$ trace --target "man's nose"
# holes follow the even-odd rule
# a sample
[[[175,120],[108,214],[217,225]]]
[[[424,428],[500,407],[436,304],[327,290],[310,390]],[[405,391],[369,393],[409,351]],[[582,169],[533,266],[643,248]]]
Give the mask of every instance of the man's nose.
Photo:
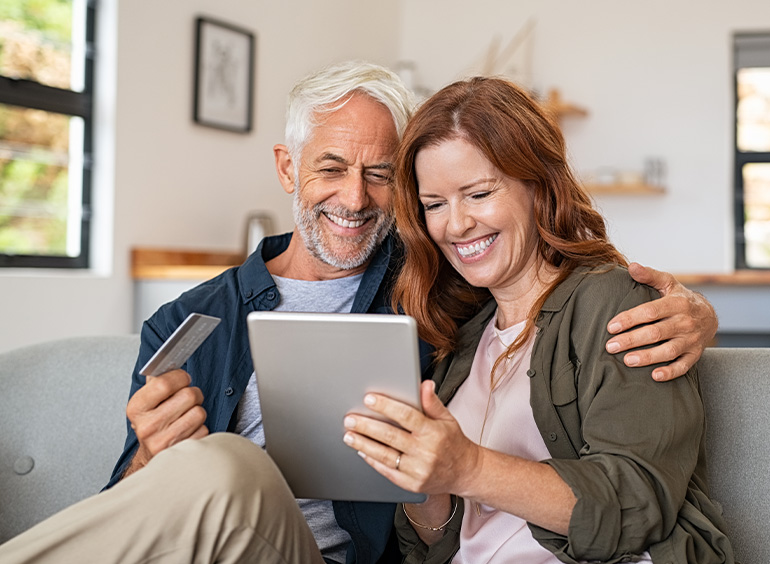
[[[366,208],[369,203],[369,199],[366,182],[360,173],[351,171],[345,178],[339,194],[340,203],[349,210],[357,212]]]

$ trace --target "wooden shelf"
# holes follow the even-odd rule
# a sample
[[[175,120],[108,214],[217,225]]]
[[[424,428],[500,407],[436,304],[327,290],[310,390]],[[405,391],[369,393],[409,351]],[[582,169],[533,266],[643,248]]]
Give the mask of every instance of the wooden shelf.
[[[543,108],[554,115],[559,119],[566,117],[584,117],[588,116],[588,111],[582,107],[563,101],[559,89],[551,89],[548,94],[548,96],[542,103]]]
[[[658,186],[643,184],[584,184],[584,188],[591,194],[604,194],[627,195],[661,195],[665,193],[665,188]]]
[[[592,183],[587,183],[583,185],[587,191],[592,194],[611,195],[663,195],[666,191],[664,187],[651,185],[641,183],[610,183],[606,184]],[[548,96],[541,102],[542,107],[558,119],[569,117],[587,117],[590,113],[584,108],[564,101],[559,90],[554,88],[548,92]]]

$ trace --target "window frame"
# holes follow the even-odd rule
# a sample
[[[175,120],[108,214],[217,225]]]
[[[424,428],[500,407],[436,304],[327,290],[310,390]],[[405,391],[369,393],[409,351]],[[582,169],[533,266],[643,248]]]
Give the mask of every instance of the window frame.
[[[734,130],[734,196],[735,268],[746,270],[770,270],[768,267],[754,266],[748,264],[746,258],[745,215],[745,204],[743,167],[748,164],[759,163],[770,163],[770,151],[764,152],[756,151],[740,151],[738,144],[738,106],[739,102],[738,87],[738,73],[741,68],[753,68],[740,63],[739,44],[741,40],[750,40],[755,38],[764,39],[770,44],[770,30],[766,31],[746,32],[736,32],[733,36],[733,93],[734,103],[733,114]],[[770,48],[767,54],[767,68],[770,68]]]
[[[92,198],[93,122],[94,49],[96,9],[94,0],[87,0],[86,5],[85,38],[86,42],[83,92],[80,92],[48,86],[33,80],[12,78],[0,74],[0,103],[20,107],[40,110],[82,118],[84,130],[83,140],[82,201],[81,206],[80,255],[74,256],[9,254],[0,250],[0,268],[33,268],[86,269],[90,267]]]

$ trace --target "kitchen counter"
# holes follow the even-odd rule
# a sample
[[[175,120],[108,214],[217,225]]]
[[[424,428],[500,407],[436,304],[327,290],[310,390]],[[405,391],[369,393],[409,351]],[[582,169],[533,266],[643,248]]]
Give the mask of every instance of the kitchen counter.
[[[134,304],[133,327],[136,332],[140,331],[142,322],[154,313],[161,305],[177,298],[180,294],[234,266],[241,264],[245,258],[242,252],[200,250],[148,248],[140,247],[131,250],[131,274],[134,281]]]
[[[131,271],[133,279],[165,279],[204,280],[209,279],[219,274],[228,268],[240,264],[245,258],[242,253],[235,252],[148,248],[141,247],[132,249],[131,254]]]
[[[711,286],[715,285],[734,286],[770,286],[770,270],[739,270],[732,273],[696,274],[675,274],[675,276],[680,282],[686,286]]]

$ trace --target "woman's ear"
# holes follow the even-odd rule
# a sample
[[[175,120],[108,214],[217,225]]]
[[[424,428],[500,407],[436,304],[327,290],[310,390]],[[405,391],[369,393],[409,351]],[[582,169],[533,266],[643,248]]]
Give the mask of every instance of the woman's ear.
[[[293,161],[288,149],[284,144],[276,144],[273,148],[276,171],[280,182],[284,189],[288,194],[292,194],[295,189],[295,169]]]

